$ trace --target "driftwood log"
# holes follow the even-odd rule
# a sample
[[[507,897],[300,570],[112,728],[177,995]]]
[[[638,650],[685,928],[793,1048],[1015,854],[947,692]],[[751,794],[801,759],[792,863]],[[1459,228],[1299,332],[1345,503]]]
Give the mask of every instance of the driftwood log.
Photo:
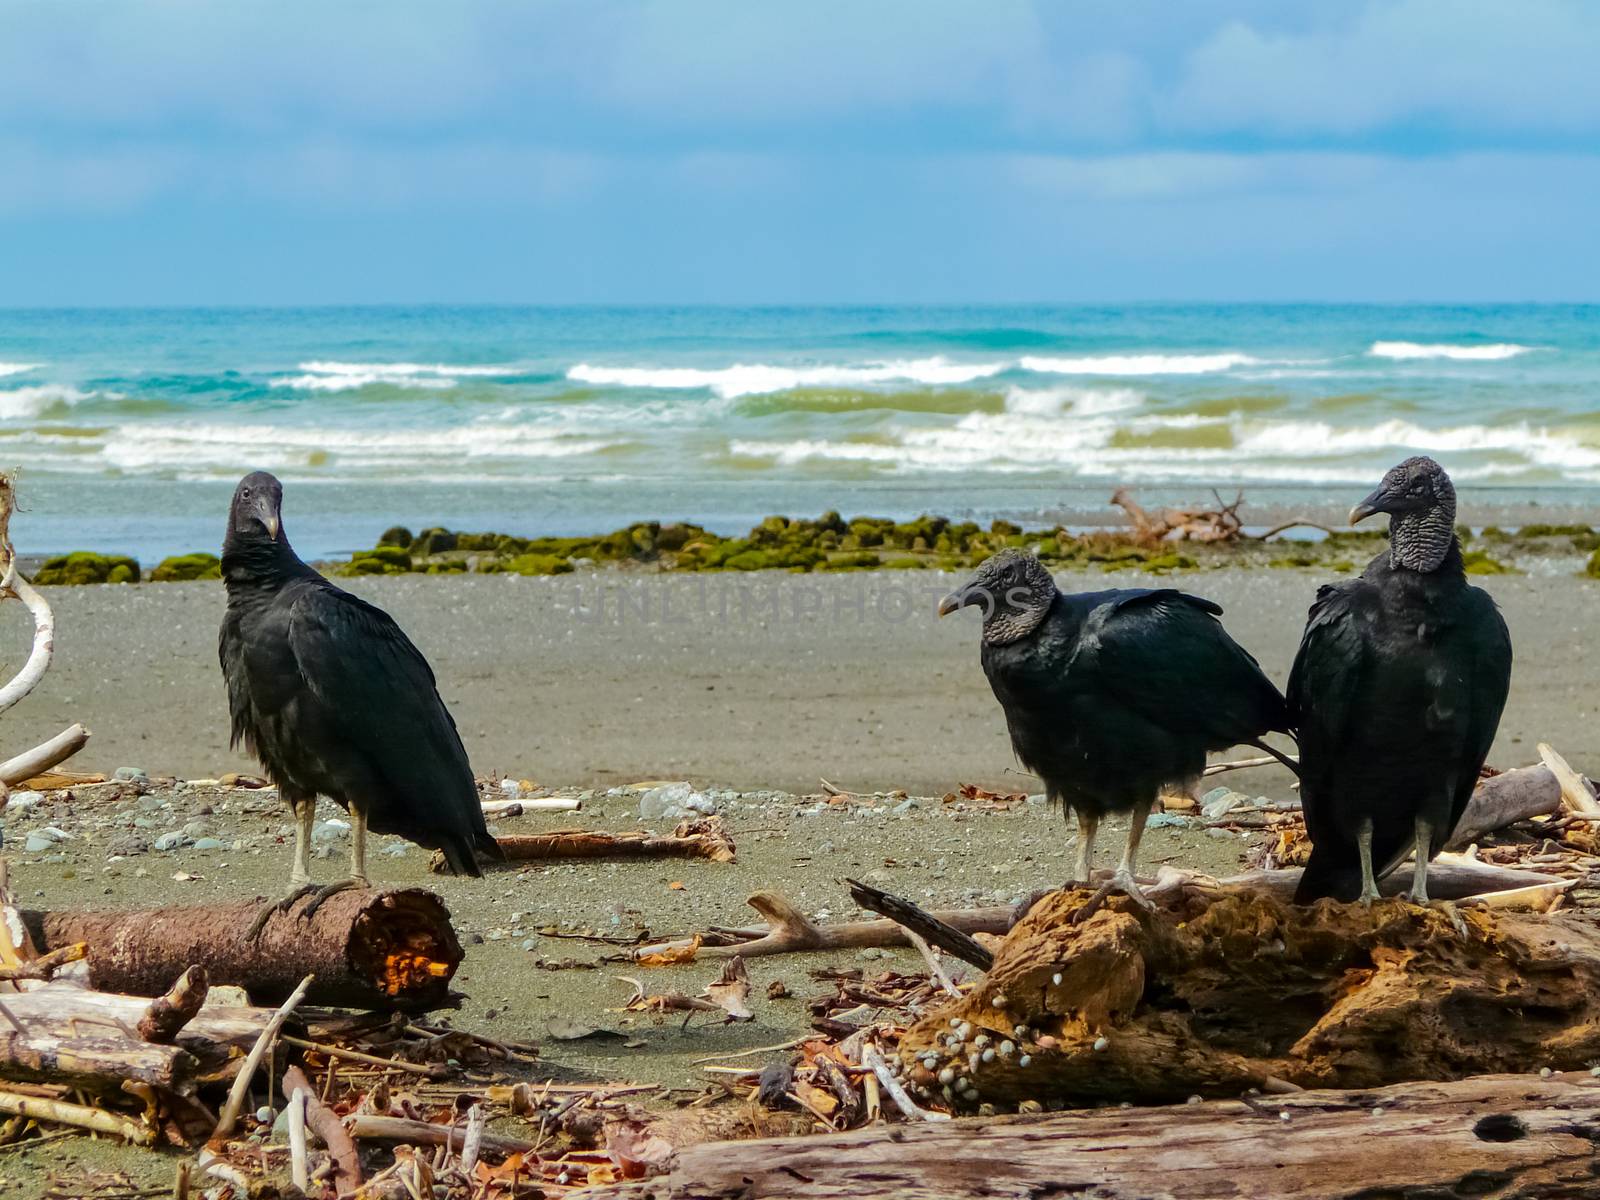
[[[309,921],[300,916],[308,901],[270,917],[257,940],[245,938],[261,902],[134,911],[24,912],[25,924],[40,949],[87,942],[89,979],[96,989],[145,996],[162,995],[191,964],[204,968],[212,986],[233,985],[244,988],[256,1003],[273,1004],[285,999],[307,973],[316,975],[308,1004],[422,1011],[450,1004],[448,984],[464,955],[443,902],[423,889],[350,890],[332,895]]]
[[[1282,1081],[1305,1087],[1369,1088],[1402,1081],[1450,1078],[1493,1072],[1577,1069],[1600,1059],[1600,926],[1578,915],[1528,916],[1464,907],[1455,915],[1393,899],[1366,907],[1325,902],[1298,908],[1261,892],[1181,896],[1174,909],[1149,913],[1118,895],[1080,924],[1073,919],[1091,894],[1082,889],[1045,896],[1006,936],[987,975],[961,999],[929,1012],[900,1040],[899,1065],[913,1093],[958,1110],[1031,1101],[1163,1103],[1193,1095],[1224,1096]],[[981,1048],[1001,1048],[985,1062]]]
[[[1580,1077],[1492,1076],[1447,1083],[1412,1083],[1363,1092],[1308,1091],[1271,1098],[1270,1105],[1219,1100],[1190,1106],[1099,1110],[858,1130],[845,1134],[697,1145],[681,1151],[671,1173],[649,1180],[585,1190],[584,1200],[1030,1200],[1042,1197],[1083,1197],[1087,1200],[1209,1200],[1222,1197],[1286,1200],[1452,1200],[1475,1197],[1563,1200],[1596,1194],[1596,1142],[1600,1129],[1600,1088],[1586,1074]]]
[[[734,842],[720,819],[714,817],[683,822],[668,836],[633,831],[616,833],[596,830],[560,830],[542,834],[499,836],[496,840],[506,860],[512,862],[607,858],[664,857],[704,858],[716,862],[733,862],[736,854]],[[436,852],[430,860],[430,868],[437,872],[445,870],[444,855]]]
[[[75,1085],[95,1091],[119,1091],[128,1080],[189,1096],[202,1084],[229,1082],[238,1071],[241,1057],[253,1045],[271,1015],[270,1010],[241,1007],[201,1007],[165,1042],[146,1039],[139,1032],[153,1002],[143,997],[92,991],[67,982],[56,982],[32,991],[0,997],[5,1015],[0,1018],[0,1079]]]

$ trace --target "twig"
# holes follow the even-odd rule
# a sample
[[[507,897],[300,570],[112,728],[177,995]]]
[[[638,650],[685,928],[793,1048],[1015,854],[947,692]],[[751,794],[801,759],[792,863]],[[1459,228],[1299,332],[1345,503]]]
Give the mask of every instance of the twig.
[[[1317,529],[1327,534],[1335,534],[1339,531],[1315,521],[1301,517],[1277,524],[1261,534],[1242,534],[1241,536],[1255,540],[1268,540],[1280,533],[1292,528],[1305,527]]]
[[[90,734],[82,724],[74,724],[55,737],[31,749],[0,763],[0,782],[10,788],[48,770],[73,755],[88,742]]]
[[[857,880],[845,879],[846,884],[852,898],[858,905],[888,917],[906,930],[908,937],[916,933],[956,957],[985,972],[993,965],[993,954],[966,932],[942,920],[910,901]]]
[[[303,999],[316,976],[308,974],[268,1021],[256,1041],[234,1081],[211,1140],[218,1143],[232,1133],[248,1093],[251,1081],[272,1039],[277,1035],[288,1016]]]
[[[693,1060],[691,1065],[698,1065],[777,1052],[798,1047],[815,1035],[803,1035],[778,1044],[754,1048],[743,1051],[716,1054]]]
[[[33,980],[49,980],[62,966],[84,959],[87,955],[87,943],[77,943],[61,947],[36,959],[14,965],[0,965],[0,981]]]
[[[471,1180],[479,1156],[486,1123],[485,1110],[481,1104],[474,1103],[468,1110],[464,1137],[459,1159],[459,1170],[466,1179]]]
[[[278,1039],[286,1044],[334,1058],[366,1064],[383,1070],[393,1070],[435,1078],[445,1073],[439,1067],[427,1064],[418,1064],[392,1058],[387,1058],[328,1044],[316,1042],[285,1034]]]
[[[97,1108],[50,1099],[0,1092],[0,1111],[43,1121],[49,1121],[121,1137],[130,1142],[147,1146],[154,1144],[156,1131],[133,1119]]]
[[[1209,765],[1203,769],[1202,775],[1207,777],[1235,770],[1269,766],[1283,766],[1282,760],[1272,756],[1263,756],[1255,758],[1227,761]],[[1286,756],[1294,759],[1298,763],[1298,758],[1294,756]]]
[[[358,1113],[347,1119],[347,1128],[351,1137],[357,1140],[394,1141],[416,1145],[447,1146],[459,1152],[465,1143],[465,1131],[460,1128],[404,1118]],[[531,1153],[535,1148],[534,1144],[518,1139],[485,1133],[481,1139],[481,1148],[494,1154]]]
[[[361,1186],[362,1179],[358,1151],[339,1117],[317,1099],[305,1075],[298,1066],[290,1066],[284,1074],[284,1086],[302,1093],[306,1098],[305,1122],[321,1139],[332,1157],[335,1167],[335,1185],[341,1194],[353,1191]]]
[[[925,939],[914,930],[907,928],[907,935],[913,945],[919,952],[928,966],[933,977],[947,994],[958,997],[962,994],[935,955],[933,949]]]
[[[285,1111],[287,1121],[291,1160],[291,1177],[295,1186],[302,1192],[308,1191],[309,1183],[305,1115],[307,1092],[300,1088],[294,1088],[290,1094]]]
[[[869,1044],[863,1047],[862,1056],[863,1065],[868,1067],[905,1117],[909,1119],[931,1122],[951,1120],[950,1114],[925,1110],[916,1104],[894,1076],[874,1045]]]

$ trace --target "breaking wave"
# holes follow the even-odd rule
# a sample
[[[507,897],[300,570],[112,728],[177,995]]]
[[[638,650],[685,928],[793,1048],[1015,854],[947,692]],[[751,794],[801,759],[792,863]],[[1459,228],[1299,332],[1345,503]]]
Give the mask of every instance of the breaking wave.
[[[325,361],[309,361],[298,364],[302,374],[272,379],[270,386],[300,390],[332,392],[352,390],[379,384],[420,389],[450,389],[462,378],[491,378],[517,375],[520,371],[513,367],[406,363],[372,363]]]
[[[671,390],[706,389],[722,399],[808,388],[832,388],[904,382],[935,386],[962,385],[997,375],[1007,369],[1007,363],[954,363],[940,356],[913,360],[891,361],[853,366],[792,367],[763,364],[740,364],[718,369],[683,367],[613,367],[579,363],[568,370],[567,379],[588,384]]]
[[[1394,360],[1448,359],[1466,361],[1495,361],[1513,358],[1532,351],[1534,347],[1511,343],[1464,345],[1441,343],[1418,343],[1403,341],[1375,341],[1367,352],[1370,356]]]

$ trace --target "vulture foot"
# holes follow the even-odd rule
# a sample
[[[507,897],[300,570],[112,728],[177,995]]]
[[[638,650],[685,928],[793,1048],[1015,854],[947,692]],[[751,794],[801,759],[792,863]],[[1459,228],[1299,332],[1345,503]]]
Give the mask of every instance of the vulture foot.
[[[355,889],[367,889],[371,887],[370,881],[362,877],[353,877],[314,889],[313,898],[300,915],[300,920],[310,920],[323,903],[333,896],[345,891]]]
[[[1073,925],[1081,924],[1086,921],[1103,906],[1110,895],[1120,892],[1148,911],[1154,912],[1157,906],[1144,894],[1131,874],[1119,869],[1110,879],[1105,882],[1071,918]]]
[[[245,935],[246,940],[253,941],[257,939],[272,916],[281,913],[287,913],[302,899],[318,891],[317,885],[308,883],[292,889],[285,897],[277,901],[265,903],[255,917]]]

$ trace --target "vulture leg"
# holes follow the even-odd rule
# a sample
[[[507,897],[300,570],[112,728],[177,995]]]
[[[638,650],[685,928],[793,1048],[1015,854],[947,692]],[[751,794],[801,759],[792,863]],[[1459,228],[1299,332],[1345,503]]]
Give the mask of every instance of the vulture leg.
[[[1152,911],[1156,907],[1143,893],[1134,878],[1138,847],[1154,801],[1153,797],[1137,804],[1130,815],[1130,827],[1122,858],[1110,880],[1100,886],[1090,898],[1072,917],[1073,924],[1082,923],[1101,908],[1110,894],[1120,891],[1142,907]]]
[[[1372,820],[1364,819],[1357,834],[1358,849],[1362,879],[1362,890],[1359,897],[1359,902],[1367,906],[1380,898],[1373,872],[1372,857],[1372,845],[1373,831]]]
[[[256,916],[246,934],[247,941],[255,939],[273,914],[288,911],[301,899],[316,890],[310,876],[309,853],[315,814],[315,796],[290,798],[289,802],[295,819],[295,847],[290,882],[290,892],[279,901],[265,904]]]
[[[365,861],[367,822],[365,810],[353,805],[348,809],[351,820],[351,875],[348,879],[329,884],[317,889],[314,897],[302,914],[302,919],[309,919],[327,899],[345,890],[364,889],[371,886],[366,873]]]
[[[1076,809],[1075,813],[1078,824],[1078,840],[1074,881],[1087,885],[1092,882],[1092,865],[1094,844],[1099,821],[1099,816],[1086,809]]]
[[[1409,897],[1414,903],[1425,905],[1429,902],[1426,887],[1432,833],[1431,824],[1424,818],[1420,816],[1415,819],[1414,832],[1413,881]]]

